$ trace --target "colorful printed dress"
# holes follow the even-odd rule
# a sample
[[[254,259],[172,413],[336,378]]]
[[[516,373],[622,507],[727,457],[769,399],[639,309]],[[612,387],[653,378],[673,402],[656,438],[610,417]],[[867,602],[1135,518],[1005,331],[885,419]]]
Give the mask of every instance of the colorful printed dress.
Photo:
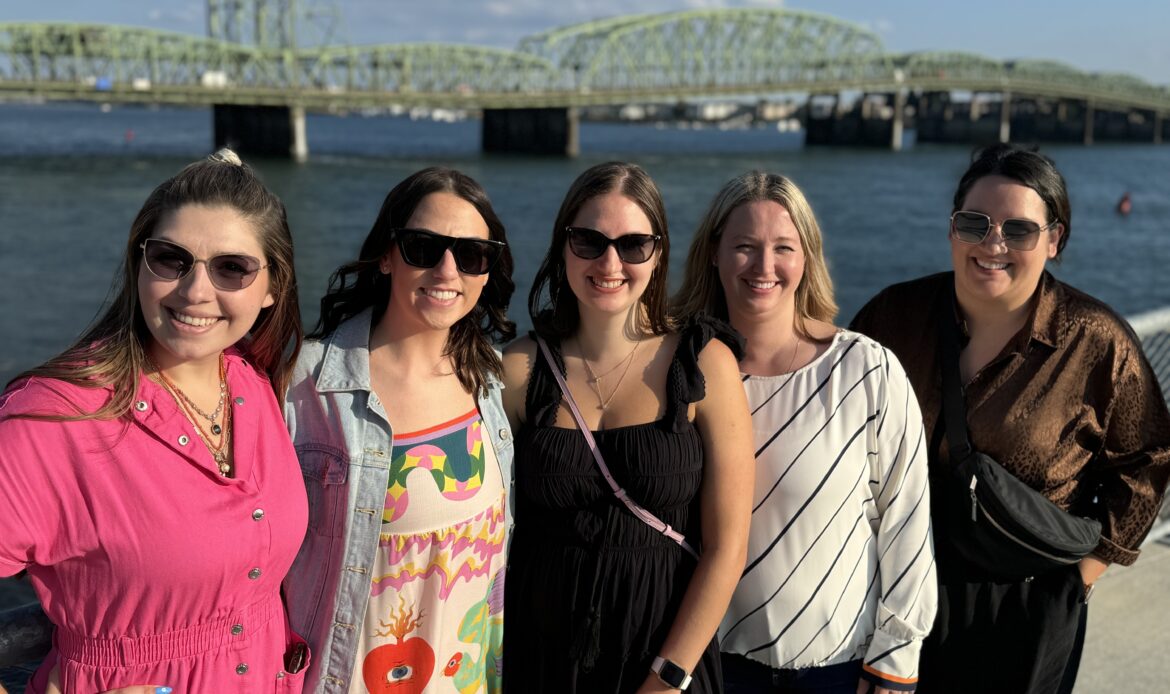
[[[495,456],[477,408],[458,418],[420,431],[395,435],[379,544],[371,578],[370,597],[359,635],[351,691],[410,693],[493,693],[501,690],[505,548],[506,544],[505,491]]]

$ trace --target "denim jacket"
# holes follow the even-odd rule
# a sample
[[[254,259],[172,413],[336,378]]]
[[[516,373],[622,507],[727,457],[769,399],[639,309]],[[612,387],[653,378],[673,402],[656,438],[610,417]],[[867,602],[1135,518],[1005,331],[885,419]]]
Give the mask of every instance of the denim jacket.
[[[308,341],[300,354],[285,404],[286,421],[299,460],[309,500],[309,525],[305,540],[284,584],[292,628],[307,639],[314,655],[305,682],[305,692],[340,693],[349,692],[359,636],[371,589],[371,574],[375,560],[389,478],[393,434],[383,406],[370,386],[368,346],[372,311],[368,309],[340,325],[334,333],[322,341]],[[512,479],[513,441],[501,400],[502,384],[489,374],[487,396],[478,398],[478,408],[494,447],[502,478],[508,485]]]

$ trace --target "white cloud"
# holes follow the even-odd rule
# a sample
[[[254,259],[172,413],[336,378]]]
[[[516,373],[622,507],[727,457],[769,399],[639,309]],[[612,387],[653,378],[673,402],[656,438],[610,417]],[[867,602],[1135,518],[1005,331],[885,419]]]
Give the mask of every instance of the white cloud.
[[[493,1],[485,4],[485,8],[488,14],[495,16],[502,17],[511,16],[516,14],[516,7],[511,3],[499,1]]]

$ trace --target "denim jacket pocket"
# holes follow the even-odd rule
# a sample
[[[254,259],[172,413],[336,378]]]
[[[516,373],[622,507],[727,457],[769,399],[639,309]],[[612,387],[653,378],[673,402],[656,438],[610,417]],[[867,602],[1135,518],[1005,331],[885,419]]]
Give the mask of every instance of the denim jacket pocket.
[[[295,447],[305,484],[309,509],[309,533],[329,537],[339,537],[344,536],[347,498],[348,455],[342,450],[322,444],[303,444]]]

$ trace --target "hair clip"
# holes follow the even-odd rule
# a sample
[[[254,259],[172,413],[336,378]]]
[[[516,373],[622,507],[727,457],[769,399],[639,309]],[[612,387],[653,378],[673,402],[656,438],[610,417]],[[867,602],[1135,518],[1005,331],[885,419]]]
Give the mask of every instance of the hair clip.
[[[209,160],[232,165],[241,166],[243,163],[239,156],[230,148],[222,148],[209,156]]]

